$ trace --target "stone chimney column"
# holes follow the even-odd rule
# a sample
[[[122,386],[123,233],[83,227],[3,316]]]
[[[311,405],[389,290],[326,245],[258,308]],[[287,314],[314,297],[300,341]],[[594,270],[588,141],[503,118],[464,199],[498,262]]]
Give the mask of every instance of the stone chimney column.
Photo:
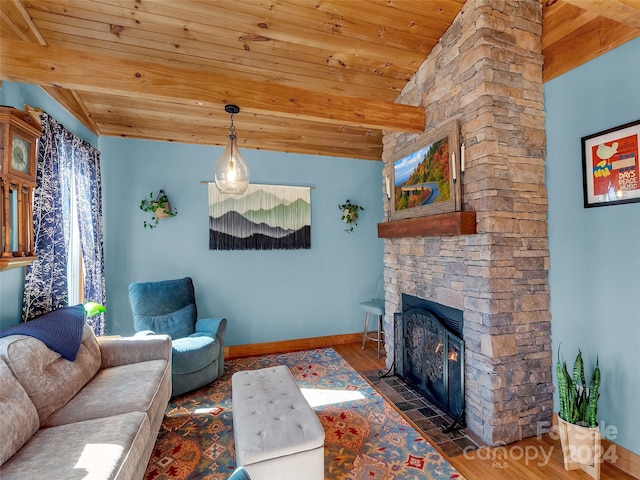
[[[385,285],[387,305],[385,323],[389,353],[393,344],[393,313],[401,310],[401,294],[406,293],[464,310],[466,416],[467,426],[489,444],[508,443],[537,434],[538,422],[550,420],[553,406],[552,365],[548,280],[549,256],[547,237],[547,195],[545,185],[545,116],[543,100],[541,38],[542,7],[537,0],[468,0],[457,18],[399,97],[397,102],[426,106],[425,129],[430,130],[456,118],[466,155],[463,208],[476,212],[478,234],[465,236],[385,239]],[[385,133],[383,181],[393,167],[396,149],[415,139],[413,134]]]

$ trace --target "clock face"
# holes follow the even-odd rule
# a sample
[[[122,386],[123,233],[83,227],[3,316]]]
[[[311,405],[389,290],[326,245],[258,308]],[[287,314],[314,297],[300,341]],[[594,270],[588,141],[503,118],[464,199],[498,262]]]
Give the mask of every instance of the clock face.
[[[16,171],[28,174],[30,173],[30,143],[23,139],[15,135],[14,134],[12,141],[12,145],[11,168]]]

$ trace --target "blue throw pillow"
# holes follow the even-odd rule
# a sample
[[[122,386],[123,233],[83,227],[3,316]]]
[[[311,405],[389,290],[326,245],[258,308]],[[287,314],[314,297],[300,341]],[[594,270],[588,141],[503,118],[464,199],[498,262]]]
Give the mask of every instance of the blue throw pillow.
[[[74,361],[82,341],[83,331],[86,319],[86,312],[83,305],[76,305],[61,308],[39,316],[29,321],[0,332],[0,338],[12,335],[26,335],[36,338],[44,343],[49,348],[59,354],[64,358],[70,361]]]
[[[158,334],[167,334],[173,339],[186,337],[195,332],[195,325],[196,309],[195,304],[189,304],[181,309],[164,315],[153,316],[147,315],[136,315],[134,321],[135,331],[150,330]]]

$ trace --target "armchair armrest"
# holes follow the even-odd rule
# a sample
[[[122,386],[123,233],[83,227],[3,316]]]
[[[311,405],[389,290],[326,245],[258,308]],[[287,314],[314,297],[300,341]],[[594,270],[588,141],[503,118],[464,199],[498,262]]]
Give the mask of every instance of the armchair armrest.
[[[151,330],[140,330],[142,331],[137,331],[133,336],[134,338],[147,336],[152,335],[156,335],[156,332],[155,332]]]
[[[227,320],[226,318],[201,318],[196,321],[195,327],[195,331],[199,333],[210,333],[216,335],[221,343],[224,344],[224,338],[226,330]]]
[[[146,336],[113,338],[105,338],[97,337],[101,353],[101,368],[106,368],[145,361],[163,359],[170,362],[172,353],[171,342],[171,338],[167,335],[150,335]]]

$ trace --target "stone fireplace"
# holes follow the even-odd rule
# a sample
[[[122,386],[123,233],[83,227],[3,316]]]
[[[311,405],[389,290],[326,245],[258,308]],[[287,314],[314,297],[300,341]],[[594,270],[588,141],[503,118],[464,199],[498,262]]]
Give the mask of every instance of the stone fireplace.
[[[550,421],[553,403],[548,274],[549,255],[547,240],[547,198],[545,186],[545,129],[542,76],[541,33],[542,8],[537,0],[468,0],[452,25],[398,98],[398,102],[424,106],[426,110],[425,132],[456,118],[466,153],[466,168],[462,182],[464,189],[463,210],[476,212],[476,233],[471,235],[408,236],[403,238],[385,238],[385,280],[386,314],[384,322],[388,367],[393,359],[394,331],[394,313],[401,311],[403,293],[462,310],[464,321],[462,336],[465,344],[465,398],[467,427],[489,444],[506,443],[536,435],[539,421]],[[385,132],[383,178],[390,174],[398,149],[415,140],[417,135]]]

